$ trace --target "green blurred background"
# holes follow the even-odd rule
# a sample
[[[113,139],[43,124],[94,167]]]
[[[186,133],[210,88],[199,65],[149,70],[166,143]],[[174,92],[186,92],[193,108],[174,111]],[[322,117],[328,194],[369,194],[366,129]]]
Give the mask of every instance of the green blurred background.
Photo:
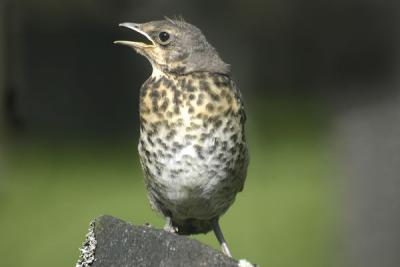
[[[109,214],[139,225],[147,222],[161,228],[164,220],[151,210],[147,200],[137,154],[138,124],[138,89],[151,73],[150,63],[130,50],[113,46],[112,41],[118,39],[134,39],[137,35],[116,26],[123,21],[142,22],[179,14],[201,29],[227,62],[232,64],[234,77],[241,88],[248,111],[247,128],[251,159],[245,190],[239,194],[235,203],[221,220],[222,228],[235,258],[245,258],[262,266],[345,266],[346,245],[345,208],[348,204],[342,198],[347,183],[340,172],[343,163],[335,141],[343,139],[337,133],[337,118],[348,118],[347,111],[375,100],[375,90],[360,86],[364,84],[380,84],[392,77],[395,64],[396,41],[393,37],[394,6],[380,4],[376,1],[282,1],[135,1],[87,0],[83,1],[5,0],[0,3],[0,124],[0,266],[74,266],[90,220],[102,214]],[[211,234],[192,237],[218,248],[216,238]],[[381,90],[384,96],[391,95],[392,86]]]

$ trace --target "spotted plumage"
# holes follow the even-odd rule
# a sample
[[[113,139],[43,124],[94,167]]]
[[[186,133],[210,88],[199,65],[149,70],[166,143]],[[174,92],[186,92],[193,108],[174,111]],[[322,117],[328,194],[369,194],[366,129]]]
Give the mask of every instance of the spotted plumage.
[[[163,21],[156,21],[143,24],[135,24],[127,23],[122,25],[140,32],[148,38],[151,44],[123,41],[116,41],[132,47],[138,52],[148,58],[153,67],[153,74],[142,86],[140,92],[140,129],[139,152],[149,198],[152,208],[164,215],[167,219],[166,229],[181,234],[206,233],[213,229],[226,254],[230,255],[218,223],[219,217],[224,214],[234,201],[236,194],[243,189],[248,163],[248,156],[244,128],[246,118],[240,93],[231,77],[228,65],[222,61],[215,50],[205,39],[200,30],[189,23],[167,19]]]
[[[172,224],[181,234],[206,233],[212,229],[211,220],[223,214],[233,202],[237,192],[242,191],[247,165],[247,154],[244,133],[244,112],[239,93],[231,79],[224,75],[204,72],[184,75],[164,75],[160,77],[152,77],[141,87],[140,110],[151,110],[140,113],[141,127],[139,150],[142,165],[145,172],[145,180],[149,193],[150,202],[153,208],[165,215],[172,217]],[[173,114],[168,119],[164,114],[169,111]],[[203,99],[199,103],[196,99]],[[185,85],[189,86],[190,90]]]

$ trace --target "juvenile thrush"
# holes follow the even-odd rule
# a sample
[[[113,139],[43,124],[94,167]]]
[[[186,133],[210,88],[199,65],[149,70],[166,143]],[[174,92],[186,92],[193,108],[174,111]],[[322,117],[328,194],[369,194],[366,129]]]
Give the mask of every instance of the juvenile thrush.
[[[231,256],[219,225],[219,217],[224,214],[234,201],[236,194],[243,190],[248,164],[248,155],[244,130],[246,117],[240,93],[231,77],[229,65],[223,62],[215,49],[211,46],[198,28],[182,20],[167,19],[140,24],[132,23],[119,24],[141,34],[147,38],[149,42],[116,41],[115,43],[131,47],[150,61],[153,71],[151,76],[142,86],[140,92],[140,139],[138,148],[151,207],[166,217],[165,230],[185,235],[209,232],[213,230],[225,254]]]

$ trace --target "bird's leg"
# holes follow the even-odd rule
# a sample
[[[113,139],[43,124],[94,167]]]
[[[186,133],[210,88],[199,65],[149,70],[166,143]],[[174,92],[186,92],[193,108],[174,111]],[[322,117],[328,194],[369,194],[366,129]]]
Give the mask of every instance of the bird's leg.
[[[174,226],[173,228],[171,217],[167,216],[166,218],[165,227],[164,225],[164,230],[171,233],[176,233],[177,231],[177,230]]]
[[[213,230],[221,246],[223,253],[229,257],[232,258],[232,256],[225,240],[223,234],[219,225],[219,219],[217,218],[213,220],[212,223]]]

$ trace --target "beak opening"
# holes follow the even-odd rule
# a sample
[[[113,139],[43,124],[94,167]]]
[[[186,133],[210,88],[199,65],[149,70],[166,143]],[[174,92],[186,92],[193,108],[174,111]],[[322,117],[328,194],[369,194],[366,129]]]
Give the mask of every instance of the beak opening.
[[[124,40],[120,40],[114,41],[114,44],[124,45],[135,48],[152,48],[156,46],[154,41],[152,39],[146,32],[141,29],[141,24],[133,23],[120,23],[119,26],[121,27],[125,27],[135,31],[141,34],[147,38],[151,43],[152,44],[149,44],[141,42],[128,41]]]

